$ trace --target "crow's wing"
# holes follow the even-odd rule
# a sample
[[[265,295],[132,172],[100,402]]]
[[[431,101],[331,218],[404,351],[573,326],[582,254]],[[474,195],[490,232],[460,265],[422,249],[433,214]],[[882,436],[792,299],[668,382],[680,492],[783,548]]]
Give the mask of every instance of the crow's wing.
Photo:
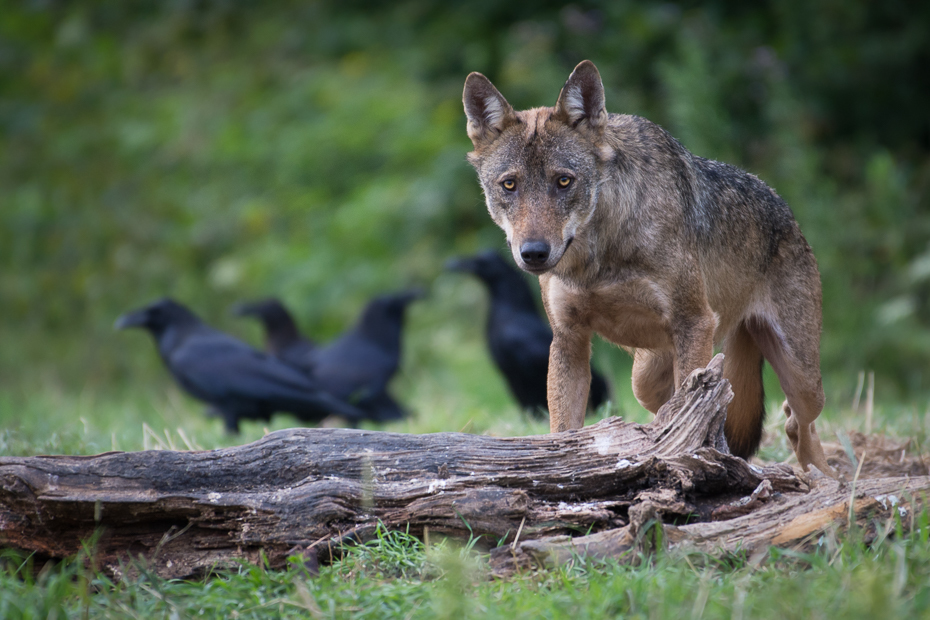
[[[324,416],[328,413],[337,413],[352,418],[361,418],[361,412],[323,391],[308,377],[299,370],[254,349],[230,336],[211,329],[190,334],[181,345],[175,348],[167,361],[172,372],[193,395],[219,407],[231,407],[248,411],[255,409],[292,412],[298,415],[315,415]]]
[[[552,334],[548,327],[537,317],[526,313],[500,314],[496,318],[488,332],[489,347],[495,362],[507,381],[508,385],[521,406],[535,409],[539,407],[546,408],[546,383],[547,379],[549,351],[552,340]]]
[[[315,351],[313,358],[314,377],[333,394],[350,402],[356,402],[382,392],[399,365],[399,359],[375,344],[352,332]]]
[[[552,339],[552,332],[542,320],[533,315],[518,315],[514,313],[508,319],[499,322],[493,336],[489,332],[489,339],[493,340],[491,347],[494,358],[506,378],[512,391],[523,407],[547,409],[547,383],[549,351]],[[611,397],[609,385],[603,376],[592,368],[591,372],[592,380],[589,393],[589,406],[593,411]]]
[[[314,351],[318,348],[310,342],[304,339],[300,339],[289,344],[276,353],[276,357],[289,365],[299,369],[306,374],[312,375],[314,366],[313,361]]]

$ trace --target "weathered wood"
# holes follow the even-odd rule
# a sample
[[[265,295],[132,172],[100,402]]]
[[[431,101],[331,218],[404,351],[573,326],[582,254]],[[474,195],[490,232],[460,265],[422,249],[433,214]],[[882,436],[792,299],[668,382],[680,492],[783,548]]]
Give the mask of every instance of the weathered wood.
[[[721,506],[747,495],[764,483],[769,492],[790,495],[800,508],[821,509],[805,500],[806,485],[789,466],[756,467],[728,454],[723,434],[726,407],[733,394],[721,375],[722,359],[719,355],[707,368],[695,372],[649,425],[637,425],[613,418],[576,431],[532,437],[500,438],[453,433],[415,435],[340,429],[296,429],[273,433],[254,443],[233,448],[198,452],[154,451],[89,456],[0,457],[0,546],[20,548],[53,558],[73,555],[96,533],[94,562],[117,575],[128,559],[142,557],[156,573],[166,577],[188,577],[239,559],[257,563],[263,552],[272,567],[282,566],[290,553],[321,554],[325,560],[340,541],[369,539],[379,523],[421,534],[425,528],[442,535],[486,537],[489,545],[513,542],[519,530],[520,551],[532,541],[546,537],[592,533],[606,537],[635,533],[651,516],[670,523],[701,521],[704,528],[718,527],[711,519],[737,515],[747,507],[721,511]],[[758,495],[751,507],[769,508]]]
[[[886,531],[894,528],[899,520],[905,530],[913,529],[915,516],[927,506],[927,494],[930,489],[930,476],[911,478],[869,479],[850,484],[821,477],[807,494],[773,492],[767,480],[750,496],[730,507],[732,512],[721,510],[717,513],[724,518],[741,513],[742,504],[754,503],[747,513],[724,520],[676,526],[661,523],[661,539],[669,548],[684,547],[717,554],[742,553],[749,555],[763,553],[773,546],[803,549],[809,549],[822,542],[822,537],[832,530],[845,531],[852,522],[865,532],[865,542],[876,533],[876,525],[883,526]],[[643,527],[657,514],[653,511],[623,527],[575,538],[560,536],[522,542],[493,550],[492,564],[496,573],[503,576],[525,568],[563,564],[579,556],[636,560],[645,543]]]

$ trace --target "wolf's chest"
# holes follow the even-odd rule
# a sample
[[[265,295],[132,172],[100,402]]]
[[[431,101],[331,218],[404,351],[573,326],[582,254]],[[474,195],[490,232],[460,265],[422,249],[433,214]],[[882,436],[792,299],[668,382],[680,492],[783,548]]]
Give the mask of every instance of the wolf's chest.
[[[659,349],[670,346],[669,323],[671,315],[671,302],[660,286],[646,278],[637,278],[607,287],[581,290],[567,287],[555,279],[551,279],[546,287],[546,306],[550,321],[555,329],[594,331],[609,341],[624,347]]]

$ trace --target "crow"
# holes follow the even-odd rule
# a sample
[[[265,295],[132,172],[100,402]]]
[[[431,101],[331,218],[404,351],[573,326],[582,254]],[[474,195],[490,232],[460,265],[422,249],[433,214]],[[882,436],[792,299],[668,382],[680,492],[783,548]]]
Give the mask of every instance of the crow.
[[[411,302],[422,297],[423,293],[419,288],[407,291],[376,297],[368,303],[356,325],[331,342],[311,352],[313,375],[337,397],[353,404],[366,413],[366,418],[380,422],[399,419],[405,416],[406,412],[386,390],[389,381],[399,369],[401,350],[401,339],[406,308]]]
[[[452,259],[446,263],[446,270],[471,273],[483,281],[490,293],[490,308],[486,325],[486,337],[492,358],[503,375],[514,397],[522,407],[540,418],[547,407],[547,382],[549,351],[553,337],[551,329],[539,314],[532,290],[520,271],[513,267],[496,252],[489,250],[474,256]],[[592,378],[589,396],[589,410],[595,409],[610,398],[610,388],[604,377],[592,369]]]
[[[303,421],[318,422],[330,414],[342,415],[354,423],[363,416],[362,412],[321,389],[318,383],[300,371],[273,357],[258,351],[243,342],[204,323],[189,309],[170,299],[163,299],[117,318],[115,329],[136,327],[148,330],[154,338],[163,362],[183,389],[196,398],[207,403],[220,414],[229,432],[238,432],[239,419],[269,419],[274,412],[290,412]]]
[[[268,298],[260,301],[240,303],[234,306],[231,311],[237,316],[252,316],[260,320],[264,328],[266,351],[279,359],[312,375],[312,353],[316,347],[315,343],[300,333],[291,314],[277,298]]]

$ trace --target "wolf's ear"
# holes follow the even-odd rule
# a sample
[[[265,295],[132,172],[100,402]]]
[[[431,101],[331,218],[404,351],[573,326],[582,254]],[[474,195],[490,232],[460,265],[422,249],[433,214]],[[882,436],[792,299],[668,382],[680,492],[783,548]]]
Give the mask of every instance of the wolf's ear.
[[[466,79],[463,95],[464,108],[467,118],[467,132],[475,147],[493,140],[508,126],[516,120],[513,109],[507,101],[485,76],[474,71]]]
[[[598,71],[594,64],[588,59],[578,64],[563,87],[556,105],[558,115],[569,124],[574,127],[579,125],[582,121],[586,121],[589,126],[596,129],[602,127],[606,124],[608,115],[605,106],[604,88]]]

